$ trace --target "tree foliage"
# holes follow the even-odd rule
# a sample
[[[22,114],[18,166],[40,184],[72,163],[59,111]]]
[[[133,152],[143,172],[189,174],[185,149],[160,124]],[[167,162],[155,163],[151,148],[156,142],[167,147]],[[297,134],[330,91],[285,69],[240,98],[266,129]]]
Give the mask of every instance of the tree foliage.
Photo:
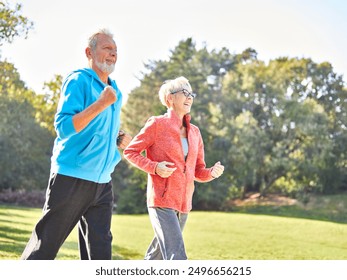
[[[51,148],[53,139],[49,131],[40,125],[35,118],[36,110],[33,104],[37,103],[37,95],[26,87],[14,65],[4,60],[0,60],[0,170],[0,190],[7,189],[43,189],[46,185],[49,172]],[[32,23],[25,17],[21,15],[21,5],[17,4],[13,9],[6,3],[0,0],[0,46],[5,42],[11,43],[15,37],[23,35],[26,36],[28,32],[32,27]]]
[[[0,1],[0,47],[5,42],[9,43],[13,43],[14,38],[21,36],[27,37],[29,30],[33,28],[33,22],[26,17],[21,14],[22,4],[16,4],[12,8],[9,3],[5,1]]]
[[[61,92],[62,81],[63,79],[62,75],[55,75],[51,81],[44,83],[44,94],[37,94],[32,102],[35,109],[35,117],[37,121],[41,126],[45,128],[55,137],[56,133],[54,127],[54,119],[57,108],[57,106]]]
[[[0,93],[0,173],[0,189],[40,189],[45,188],[49,172],[51,148],[53,141],[51,134],[44,128],[39,125],[35,118],[35,110],[33,103],[37,96],[31,91],[26,88],[13,64],[0,61],[0,74],[1,78]]]

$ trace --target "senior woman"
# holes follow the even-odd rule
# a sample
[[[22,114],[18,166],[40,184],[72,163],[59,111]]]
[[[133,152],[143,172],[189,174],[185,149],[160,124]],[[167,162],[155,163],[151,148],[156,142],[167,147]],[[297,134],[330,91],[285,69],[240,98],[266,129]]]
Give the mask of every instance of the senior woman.
[[[173,80],[166,81],[159,90],[159,97],[162,104],[167,107],[167,111],[164,115],[151,117],[138,134],[133,139],[124,151],[125,158],[138,168],[148,173],[147,194],[147,202],[148,212],[155,235],[145,255],[146,260],[170,259],[181,260],[187,259],[182,233],[189,213],[192,208],[192,198],[194,190],[194,180],[201,182],[207,182],[219,177],[224,172],[224,167],[219,161],[212,168],[206,168],[204,153],[203,141],[198,127],[190,123],[191,118],[189,114],[196,94],[192,90],[188,80],[182,76]],[[141,153],[146,151],[146,157]]]

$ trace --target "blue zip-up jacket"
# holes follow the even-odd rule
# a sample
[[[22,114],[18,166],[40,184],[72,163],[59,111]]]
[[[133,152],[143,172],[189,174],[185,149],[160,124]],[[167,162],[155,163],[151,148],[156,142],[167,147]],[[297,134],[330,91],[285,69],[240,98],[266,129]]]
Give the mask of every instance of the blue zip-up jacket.
[[[111,175],[117,163],[122,159],[116,143],[120,126],[120,114],[122,102],[122,95],[114,80],[109,79],[109,84],[115,89],[117,96],[117,101],[108,107],[96,117],[81,131],[77,133],[73,125],[72,119],[74,115],[84,110],[98,99],[105,86],[99,78],[94,70],[90,68],[85,68],[71,72],[63,82],[61,95],[56,114],[54,124],[57,135],[54,143],[53,154],[51,160],[51,173],[57,173],[99,183],[108,183],[111,179]]]

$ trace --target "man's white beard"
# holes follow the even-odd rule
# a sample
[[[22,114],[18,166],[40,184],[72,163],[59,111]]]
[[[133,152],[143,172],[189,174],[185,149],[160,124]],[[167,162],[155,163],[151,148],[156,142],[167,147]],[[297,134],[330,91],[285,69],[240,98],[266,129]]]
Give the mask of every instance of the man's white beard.
[[[100,70],[105,73],[110,74],[114,71],[115,67],[115,64],[108,65],[106,62],[100,63],[102,62],[95,62],[95,63]]]

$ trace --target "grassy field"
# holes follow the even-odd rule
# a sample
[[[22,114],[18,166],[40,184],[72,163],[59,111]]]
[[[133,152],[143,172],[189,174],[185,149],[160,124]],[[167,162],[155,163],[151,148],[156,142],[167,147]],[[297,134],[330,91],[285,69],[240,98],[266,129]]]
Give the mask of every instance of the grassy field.
[[[189,216],[184,235],[188,257],[193,260],[288,260],[347,260],[347,225],[345,209],[336,212],[336,206],[336,202],[329,201],[325,203],[335,205],[330,207],[321,207],[324,202],[318,201],[316,210],[309,205],[304,209],[293,206],[288,207],[258,206],[249,206],[249,211],[254,213],[240,213],[205,212],[193,211]],[[2,205],[0,209],[0,259],[18,259],[28,240],[34,225],[41,215],[41,209],[15,207]],[[114,238],[113,245],[113,259],[124,259],[141,260],[153,236],[153,232],[147,215],[113,215],[112,230]],[[75,229],[66,241],[58,254],[57,259],[78,259],[77,231]],[[238,211],[245,212],[246,208],[239,208]]]

